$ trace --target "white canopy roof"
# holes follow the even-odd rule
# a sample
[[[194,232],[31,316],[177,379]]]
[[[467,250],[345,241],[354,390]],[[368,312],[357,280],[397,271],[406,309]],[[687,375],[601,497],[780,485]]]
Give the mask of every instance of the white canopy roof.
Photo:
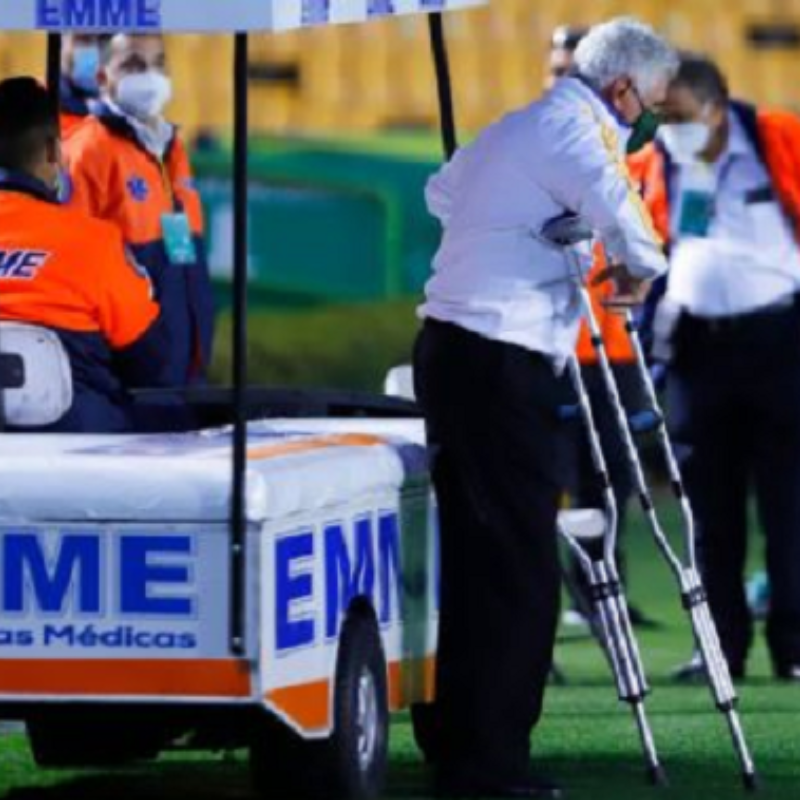
[[[53,32],[94,31],[103,30],[199,32],[286,30],[319,25],[360,22],[380,17],[450,10],[485,4],[488,0],[0,0],[0,30],[37,30]]]

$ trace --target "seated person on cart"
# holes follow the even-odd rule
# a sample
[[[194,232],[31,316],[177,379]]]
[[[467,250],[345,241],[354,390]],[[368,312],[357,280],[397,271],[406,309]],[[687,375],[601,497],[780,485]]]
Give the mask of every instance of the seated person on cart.
[[[9,323],[23,323],[56,332],[71,371],[72,403],[62,419],[45,429],[62,432],[114,433],[132,430],[132,402],[125,386],[163,386],[163,354],[169,350],[164,327],[148,276],[126,252],[120,232],[113,226],[58,205],[58,191],[62,175],[59,121],[56,108],[46,90],[32,78],[13,78],[0,84],[0,350],[3,346],[3,328],[9,329]]]

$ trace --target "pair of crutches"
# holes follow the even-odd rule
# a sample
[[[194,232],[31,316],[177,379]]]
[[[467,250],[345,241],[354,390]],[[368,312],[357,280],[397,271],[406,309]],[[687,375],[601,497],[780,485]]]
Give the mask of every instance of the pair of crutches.
[[[629,416],[624,408],[587,287],[578,246],[593,241],[593,233],[579,216],[565,215],[549,222],[542,231],[541,238],[566,252],[572,277],[577,285],[582,309],[615,416],[639,498],[654,539],[680,587],[682,603],[690,619],[696,643],[715,704],[726,719],[741,768],[744,785],[749,791],[757,788],[757,775],[737,710],[738,699],[697,566],[693,515],[653,382],[650,377],[638,331],[631,314],[627,313],[626,326],[649,409]],[[611,666],[620,699],[632,707],[643,749],[649,778],[655,785],[667,782],[646,713],[645,700],[649,688],[616,563],[618,513],[593,412],[577,358],[571,358],[568,369],[578,398],[577,411],[586,429],[597,479],[602,487],[605,509],[568,511],[559,515],[559,530],[588,578],[597,629]],[[683,554],[674,549],[660,524],[635,439],[636,435],[655,433],[666,463],[672,489],[682,512]],[[588,542],[602,540],[602,556],[590,555]]]

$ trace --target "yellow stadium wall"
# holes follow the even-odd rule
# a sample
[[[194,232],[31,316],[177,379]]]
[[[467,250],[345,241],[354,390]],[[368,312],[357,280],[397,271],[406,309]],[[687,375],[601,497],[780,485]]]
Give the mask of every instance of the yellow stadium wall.
[[[622,13],[633,13],[656,25],[679,46],[711,52],[726,69],[736,95],[766,104],[800,109],[800,50],[757,50],[747,43],[747,26],[760,22],[788,22],[800,25],[800,0],[493,0],[487,8],[447,16],[447,23],[459,123],[470,130],[490,122],[505,110],[526,103],[540,92],[548,38],[554,26],[564,23],[587,24]],[[368,25],[252,38],[252,64],[297,67],[300,78],[299,86],[252,84],[252,126],[255,131],[286,133],[294,131],[368,131],[407,125],[433,126],[437,119],[426,22],[419,18],[406,18]],[[232,45],[227,37],[172,37],[169,44],[176,82],[176,98],[171,113],[191,134],[203,129],[221,133],[230,129]],[[42,36],[0,34],[0,75],[31,73],[41,75],[45,47]]]

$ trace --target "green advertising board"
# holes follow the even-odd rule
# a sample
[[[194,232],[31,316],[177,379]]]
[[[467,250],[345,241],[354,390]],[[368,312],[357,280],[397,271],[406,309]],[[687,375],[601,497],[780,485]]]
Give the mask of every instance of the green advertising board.
[[[438,225],[427,214],[424,203],[424,185],[435,164],[428,160],[310,147],[258,153],[252,157],[249,215],[249,267],[253,296],[264,303],[280,303],[288,298],[302,302],[360,302],[418,295],[427,279],[439,236]],[[206,214],[209,256],[215,280],[223,292],[231,276],[233,223],[230,154],[223,152],[197,155],[194,160]]]

